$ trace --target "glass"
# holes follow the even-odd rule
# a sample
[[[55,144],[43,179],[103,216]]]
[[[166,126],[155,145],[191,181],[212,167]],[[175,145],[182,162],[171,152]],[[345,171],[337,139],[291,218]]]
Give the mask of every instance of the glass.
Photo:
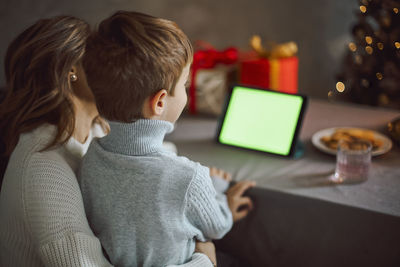
[[[367,141],[361,140],[352,141],[340,140],[338,144],[336,162],[336,169],[334,175],[329,178],[336,183],[359,183],[367,180],[371,163],[371,153],[372,147],[371,143]]]

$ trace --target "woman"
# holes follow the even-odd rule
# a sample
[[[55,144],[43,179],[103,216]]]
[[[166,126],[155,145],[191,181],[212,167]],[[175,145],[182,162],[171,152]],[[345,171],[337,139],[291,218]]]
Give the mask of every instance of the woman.
[[[20,34],[9,46],[5,60],[5,67],[7,86],[6,96],[0,106],[0,136],[3,143],[2,163],[9,161],[6,170],[0,170],[4,176],[0,197],[0,266],[111,266],[103,255],[100,243],[90,229],[84,211],[81,195],[75,174],[81,158],[85,153],[92,138],[103,136],[107,130],[106,123],[99,118],[92,94],[87,84],[80,60],[85,50],[85,41],[90,32],[88,24],[77,18],[64,16],[40,20]],[[206,254],[215,260],[215,250],[211,243],[199,244],[197,248],[200,253],[194,253],[192,261],[182,266],[213,266]]]

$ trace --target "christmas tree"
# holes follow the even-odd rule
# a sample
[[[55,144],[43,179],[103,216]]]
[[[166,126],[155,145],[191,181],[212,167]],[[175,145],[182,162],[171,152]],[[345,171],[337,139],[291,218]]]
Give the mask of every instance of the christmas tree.
[[[395,108],[400,109],[400,16],[399,12],[400,6],[400,0],[361,0],[359,3],[359,8],[356,12],[358,19],[357,23],[352,28],[353,41],[348,44],[348,51],[345,56],[341,73],[337,75],[336,90],[329,92],[328,96],[336,98],[343,99],[358,103]]]

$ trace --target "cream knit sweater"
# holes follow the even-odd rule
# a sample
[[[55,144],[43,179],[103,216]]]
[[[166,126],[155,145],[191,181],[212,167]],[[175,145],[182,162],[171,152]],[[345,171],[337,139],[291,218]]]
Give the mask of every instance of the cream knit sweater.
[[[89,227],[84,210],[81,193],[75,175],[82,156],[84,155],[92,138],[104,135],[99,125],[94,126],[86,143],[82,144],[71,138],[66,145],[48,151],[38,152],[48,144],[55,132],[55,126],[45,125],[29,133],[21,135],[18,144],[12,154],[5,174],[0,195],[0,266],[16,266],[20,267],[29,266],[111,266],[103,255],[100,243]],[[213,266],[205,254],[195,253],[191,262],[181,266],[188,267]]]

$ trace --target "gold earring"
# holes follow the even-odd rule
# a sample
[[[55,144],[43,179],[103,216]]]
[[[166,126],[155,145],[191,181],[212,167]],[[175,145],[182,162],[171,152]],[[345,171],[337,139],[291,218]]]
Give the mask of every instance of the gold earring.
[[[71,82],[73,82],[77,81],[78,77],[76,76],[78,75],[72,74],[70,77]]]

